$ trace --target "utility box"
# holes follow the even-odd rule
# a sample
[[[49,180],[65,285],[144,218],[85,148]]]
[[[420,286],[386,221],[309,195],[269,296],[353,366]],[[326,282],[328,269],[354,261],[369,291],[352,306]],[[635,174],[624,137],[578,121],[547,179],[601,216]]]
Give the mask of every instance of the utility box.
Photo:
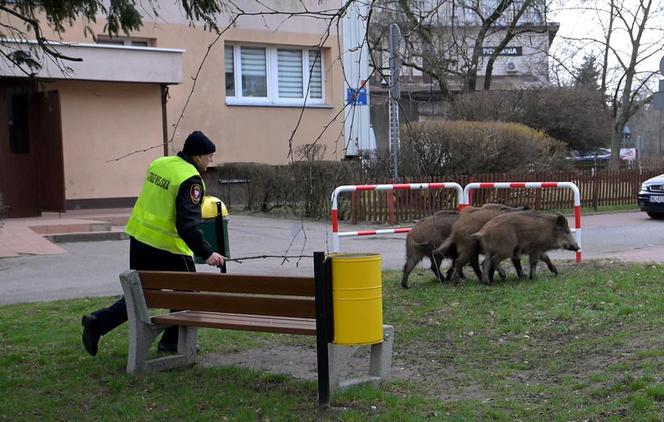
[[[383,342],[382,285],[381,260],[380,254],[358,253],[330,254],[332,271],[332,291],[333,323],[334,331],[333,340],[334,344],[347,345],[374,344]]]
[[[201,208],[202,223],[200,227],[203,232],[204,239],[211,245],[212,249],[227,258],[230,258],[230,251],[228,233],[228,222],[229,220],[227,207],[221,200],[213,196],[205,196],[202,201]],[[195,263],[205,263],[201,257],[195,256]],[[220,267],[222,273],[226,273],[226,263]]]

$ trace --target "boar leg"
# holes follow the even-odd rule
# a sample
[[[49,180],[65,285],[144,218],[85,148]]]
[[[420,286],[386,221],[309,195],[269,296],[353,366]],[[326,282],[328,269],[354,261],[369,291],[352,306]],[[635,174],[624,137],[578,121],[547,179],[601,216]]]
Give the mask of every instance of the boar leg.
[[[438,279],[441,282],[445,281],[445,276],[440,272],[440,266],[445,257],[443,254],[436,253],[432,252],[429,258],[431,263],[430,266],[431,270]]]
[[[480,268],[479,259],[479,254],[476,254],[472,257],[471,258],[470,263],[478,279],[478,280],[482,280],[482,273],[483,273]]]
[[[449,281],[452,280],[452,276],[454,273],[456,260],[458,259],[458,254],[455,247],[449,248],[445,253],[440,254],[441,264],[443,259],[448,258],[452,260],[452,262],[450,266],[446,272],[444,278],[445,281]],[[461,267],[459,274],[459,278],[464,279],[465,277]],[[440,263],[439,266],[440,268]]]
[[[494,280],[494,274],[497,270],[502,280],[505,281],[507,277],[505,272],[500,263],[495,263],[497,264],[492,264],[490,269],[489,272],[488,278],[491,284]]]
[[[452,281],[452,276],[457,273],[455,273],[455,264],[456,260],[453,259],[451,266],[448,269],[446,273],[446,280],[451,281]],[[461,279],[465,279],[465,276],[463,272],[463,268],[462,267],[459,271],[458,277]]]
[[[548,268],[553,274],[558,275],[558,271],[554,264],[551,261],[549,257],[546,253],[545,253],[541,255],[540,259],[546,264]]]
[[[500,263],[501,262],[496,262],[496,263],[492,265],[492,272],[493,272],[494,269],[498,272],[502,280],[504,281],[507,279],[506,274]],[[493,280],[493,274],[492,274],[491,279],[492,282]]]
[[[414,268],[421,259],[421,257],[409,256],[406,261],[403,268],[403,273],[402,277],[401,286],[406,289],[408,288],[408,278],[410,274]]]
[[[524,278],[525,276],[522,269],[521,260],[519,256],[512,256],[511,260],[516,271],[518,278]]]
[[[481,273],[478,259],[479,247],[478,243],[472,243],[461,246],[457,245],[457,249],[456,258],[453,258],[454,262],[453,263],[454,271],[450,279],[454,284],[458,284],[461,278],[465,278],[462,270],[465,265],[470,262],[478,277],[478,280],[481,280]]]
[[[529,258],[530,272],[529,279],[532,280],[535,278],[536,271],[538,260],[539,262],[540,257],[538,253],[530,253]]]
[[[452,269],[453,269],[453,273],[451,274],[450,281],[455,284],[459,284],[461,276],[461,271],[463,267],[464,263],[462,262],[462,258],[458,258],[453,264]]]
[[[485,284],[489,285],[492,284],[491,275],[492,277],[493,268],[496,267],[493,263],[493,257],[490,255],[486,255],[484,260],[482,263],[482,272],[480,280]]]

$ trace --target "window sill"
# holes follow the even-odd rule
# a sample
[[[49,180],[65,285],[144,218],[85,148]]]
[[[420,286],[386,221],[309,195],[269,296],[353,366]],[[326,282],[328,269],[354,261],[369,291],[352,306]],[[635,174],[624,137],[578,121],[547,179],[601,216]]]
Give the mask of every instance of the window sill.
[[[286,103],[277,103],[246,100],[232,100],[226,99],[225,104],[228,106],[258,107],[269,107],[292,108],[313,108],[328,109],[332,109],[335,107],[333,105],[324,103],[312,103],[300,104],[294,103],[290,104]]]

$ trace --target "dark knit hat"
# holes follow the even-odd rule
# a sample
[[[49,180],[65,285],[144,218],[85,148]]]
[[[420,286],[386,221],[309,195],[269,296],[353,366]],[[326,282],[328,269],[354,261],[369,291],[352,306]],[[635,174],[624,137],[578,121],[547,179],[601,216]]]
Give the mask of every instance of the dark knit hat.
[[[188,156],[192,156],[205,155],[214,153],[216,149],[215,145],[206,135],[199,131],[194,131],[186,138],[182,152]]]

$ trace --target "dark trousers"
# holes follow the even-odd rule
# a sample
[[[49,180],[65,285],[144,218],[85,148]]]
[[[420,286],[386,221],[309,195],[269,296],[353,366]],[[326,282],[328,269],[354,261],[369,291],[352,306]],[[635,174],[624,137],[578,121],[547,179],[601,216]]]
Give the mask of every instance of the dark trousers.
[[[196,272],[195,264],[193,258],[189,256],[175,254],[150,246],[131,237],[130,240],[130,269],[138,270],[167,271]],[[104,335],[128,320],[125,298],[123,297],[108,308],[100,309],[92,314],[96,317],[95,328],[98,334]],[[178,327],[171,327],[164,331],[160,342],[168,345],[177,344],[178,338]]]

